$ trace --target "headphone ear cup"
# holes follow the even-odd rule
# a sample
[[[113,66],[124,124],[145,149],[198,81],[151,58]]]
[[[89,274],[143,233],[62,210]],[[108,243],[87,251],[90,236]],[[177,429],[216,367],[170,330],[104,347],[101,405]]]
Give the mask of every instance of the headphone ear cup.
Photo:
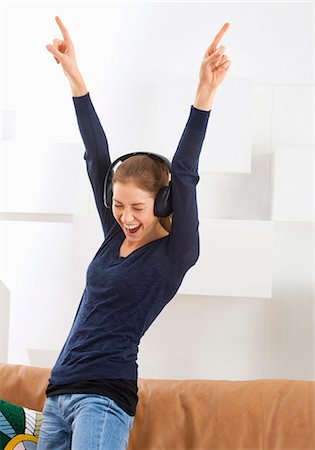
[[[171,188],[171,184],[170,182],[169,186],[165,186],[161,187],[155,199],[154,208],[154,215],[158,217],[165,217],[169,216],[172,212],[172,203]]]
[[[111,172],[108,172],[105,178],[104,185],[104,204],[106,208],[111,208],[112,204],[112,194],[113,196],[112,187],[111,179],[112,181],[112,176]]]
[[[106,194],[106,202],[108,206],[108,208],[111,208],[112,206],[112,197],[113,193],[112,191],[112,187],[111,183],[107,185]]]

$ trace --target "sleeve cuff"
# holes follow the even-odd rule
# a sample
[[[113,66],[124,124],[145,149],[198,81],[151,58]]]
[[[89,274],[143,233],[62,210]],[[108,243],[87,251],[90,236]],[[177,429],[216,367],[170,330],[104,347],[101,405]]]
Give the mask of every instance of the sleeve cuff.
[[[87,94],[86,94],[82,96],[72,96],[74,102],[80,102],[84,101],[83,102],[88,98],[90,98],[90,95],[88,91]]]
[[[86,113],[90,112],[90,109],[92,104],[89,92],[88,93],[82,96],[77,96],[79,97],[72,96],[73,101],[76,111],[82,113]]]
[[[201,109],[196,108],[192,105],[191,104],[190,112],[187,125],[190,129],[191,128],[195,129],[199,131],[204,131],[207,126],[211,111],[200,110]]]

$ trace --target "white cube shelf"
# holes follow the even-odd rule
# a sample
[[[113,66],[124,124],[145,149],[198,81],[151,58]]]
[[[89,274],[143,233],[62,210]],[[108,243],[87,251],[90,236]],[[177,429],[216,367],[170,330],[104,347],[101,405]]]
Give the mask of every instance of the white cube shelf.
[[[56,348],[62,343],[75,311],[78,300],[73,291],[70,281],[70,276],[72,272],[71,260],[72,254],[72,223],[28,222],[11,221],[3,221],[1,229],[3,238],[1,251],[0,268],[2,280],[10,293],[9,362],[16,361],[23,363],[30,363],[27,354],[27,347],[36,348]]]
[[[11,293],[7,286],[0,279],[0,363],[8,363],[8,354],[9,334],[10,312],[10,303],[11,299],[10,297]]]
[[[16,142],[6,142],[1,151],[1,189],[2,193],[1,208],[3,212],[73,214],[78,208],[78,197],[82,197],[82,190],[80,186],[83,168],[86,171],[86,164],[83,158],[84,149],[81,144],[72,143],[48,144],[27,142],[23,144]],[[83,193],[86,204],[88,204],[88,192],[86,188],[86,197]]]
[[[224,82],[224,89],[217,94],[210,115],[203,147],[201,153],[200,158],[199,169],[205,171],[231,173],[251,173],[251,168],[253,103],[254,89],[253,80],[249,78],[238,78],[228,77]]]
[[[314,140],[313,134],[314,108],[313,104],[314,88],[314,83],[304,84],[303,86],[300,73],[298,85],[278,85],[273,87],[272,118],[272,142],[274,147],[304,147],[311,146]],[[307,48],[303,46],[303,53]],[[299,58],[303,59],[302,53]],[[309,49],[311,55],[313,50]],[[298,47],[302,50],[302,46]],[[312,71],[307,74],[310,75]]]
[[[171,160],[176,150],[188,119],[191,106],[194,102],[194,94],[186,90],[188,86],[194,85],[190,74],[179,76],[168,72],[156,82],[141,81],[141,87],[137,80],[125,91],[129,98],[127,102],[124,96],[124,111],[119,122],[115,115],[111,117],[108,112],[106,105],[116,101],[117,96],[113,96],[113,101],[108,100],[104,102],[91,93],[92,99],[109,140],[110,152],[113,159],[121,154],[126,153],[125,148],[131,151],[146,150],[162,154]],[[254,86],[252,78],[228,77],[224,82],[224,88],[217,93],[211,111],[200,157],[199,167],[200,171],[205,171],[229,173],[251,173],[252,134]],[[129,130],[126,135],[120,131],[124,127]],[[150,102],[141,103],[143,99],[150,97]],[[165,104],[166,99],[173,99],[169,104]],[[139,111],[135,110],[134,103],[137,103]]]
[[[191,294],[223,296],[270,298],[272,289],[272,236],[273,226],[272,222],[266,221],[215,220],[203,219],[199,223],[200,243],[200,256],[196,264],[188,271],[178,292],[180,294]]]
[[[275,221],[288,221],[309,222],[313,221],[314,196],[313,187],[314,176],[313,173],[313,151],[312,147],[276,147],[274,153],[272,163],[272,181],[273,185],[272,206],[272,219]]]

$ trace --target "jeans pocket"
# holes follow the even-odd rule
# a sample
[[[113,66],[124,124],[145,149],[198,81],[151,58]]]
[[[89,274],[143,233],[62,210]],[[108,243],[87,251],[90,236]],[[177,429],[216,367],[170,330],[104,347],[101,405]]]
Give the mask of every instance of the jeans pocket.
[[[132,428],[133,422],[135,416],[131,416],[114,401],[115,400],[110,399],[110,406],[120,417],[126,426],[127,425],[129,430]]]

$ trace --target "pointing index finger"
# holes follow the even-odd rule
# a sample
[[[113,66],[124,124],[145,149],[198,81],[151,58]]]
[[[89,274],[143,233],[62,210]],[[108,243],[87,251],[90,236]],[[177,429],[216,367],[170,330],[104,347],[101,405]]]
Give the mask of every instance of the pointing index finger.
[[[229,23],[225,23],[221,28],[208,48],[207,53],[207,55],[209,55],[215,51],[217,46],[221,39],[224,34],[229,27],[230,25]]]
[[[60,29],[63,36],[64,40],[69,42],[71,40],[70,37],[70,36],[66,28],[63,24],[61,20],[58,16],[55,16],[55,19]]]
[[[225,23],[221,28],[219,32],[216,35],[211,45],[212,45],[216,47],[224,34],[229,27],[229,23]]]

